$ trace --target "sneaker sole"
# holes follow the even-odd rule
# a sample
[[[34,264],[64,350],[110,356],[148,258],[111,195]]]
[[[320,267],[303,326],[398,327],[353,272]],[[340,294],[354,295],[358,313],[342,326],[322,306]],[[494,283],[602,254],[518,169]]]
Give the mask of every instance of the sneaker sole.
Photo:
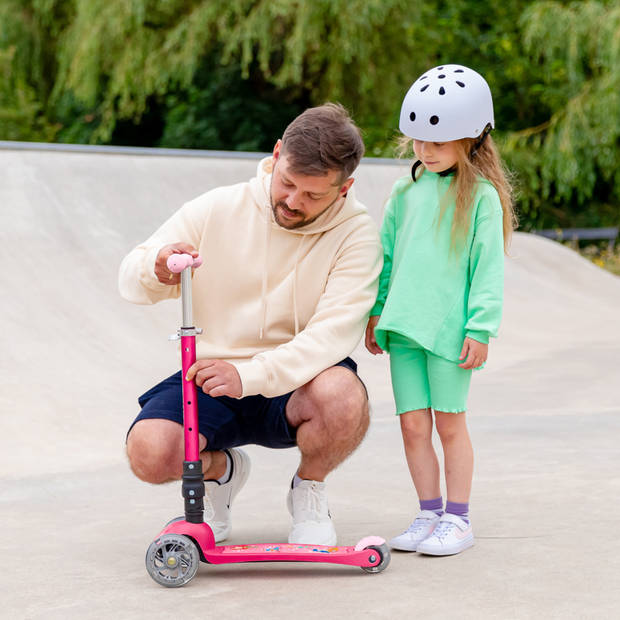
[[[440,556],[455,555],[475,545],[473,536],[458,543],[458,545],[452,545],[451,547],[433,548],[425,549],[423,545],[418,545],[417,552],[426,555]]]
[[[388,544],[390,548],[396,550],[401,551],[412,552],[416,552],[417,550],[417,545],[413,546],[406,546],[406,545],[389,541]]]

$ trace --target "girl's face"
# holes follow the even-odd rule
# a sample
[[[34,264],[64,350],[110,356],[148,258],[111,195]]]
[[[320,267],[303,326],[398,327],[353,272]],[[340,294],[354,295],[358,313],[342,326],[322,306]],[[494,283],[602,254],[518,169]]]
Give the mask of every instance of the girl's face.
[[[437,173],[442,172],[451,168],[458,162],[458,154],[456,141],[442,142],[427,142],[419,140],[414,140],[413,146],[415,155],[424,165],[429,171]]]

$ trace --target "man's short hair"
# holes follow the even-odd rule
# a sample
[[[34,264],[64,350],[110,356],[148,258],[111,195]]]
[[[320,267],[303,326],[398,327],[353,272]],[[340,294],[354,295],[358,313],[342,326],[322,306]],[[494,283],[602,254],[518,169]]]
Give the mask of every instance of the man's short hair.
[[[360,131],[342,105],[333,103],[326,104],[306,110],[288,125],[282,137],[282,154],[286,156],[292,172],[313,176],[326,176],[331,169],[341,172],[340,183],[349,178],[358,165],[364,153],[364,146]]]

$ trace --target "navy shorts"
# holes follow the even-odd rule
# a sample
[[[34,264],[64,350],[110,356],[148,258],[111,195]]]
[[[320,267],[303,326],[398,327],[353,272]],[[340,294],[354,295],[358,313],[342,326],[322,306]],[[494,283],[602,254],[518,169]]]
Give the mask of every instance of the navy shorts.
[[[288,448],[296,445],[296,429],[289,424],[286,418],[286,406],[293,392],[271,398],[260,395],[249,396],[239,399],[224,396],[215,398],[208,395],[198,388],[197,392],[199,427],[199,432],[207,438],[207,450],[217,450],[250,444],[255,444],[272,448]],[[139,421],[145,419],[167,419],[183,425],[181,370],[155,386],[138,398],[142,410],[132,424],[129,430]],[[336,365],[348,368],[356,374],[357,364],[348,357]]]

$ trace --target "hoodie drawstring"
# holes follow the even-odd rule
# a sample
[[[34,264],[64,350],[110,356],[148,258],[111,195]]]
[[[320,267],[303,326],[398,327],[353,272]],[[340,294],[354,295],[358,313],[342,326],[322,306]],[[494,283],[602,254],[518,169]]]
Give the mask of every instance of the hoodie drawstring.
[[[271,232],[271,222],[268,216],[265,220],[265,243],[264,262],[261,293],[261,319],[259,333],[259,340],[263,339],[265,327],[266,327],[266,313],[267,307],[266,300],[268,281],[268,261]]]
[[[262,279],[261,296],[261,316],[259,332],[259,340],[263,339],[266,326],[267,297],[268,277],[268,261],[271,232],[271,222],[267,220],[265,236],[265,244],[264,263]],[[300,234],[294,260],[293,283],[293,303],[294,323],[295,337],[299,332],[299,320],[297,298],[298,265],[305,236]]]
[[[301,250],[305,237],[306,236],[300,235],[300,239],[295,256],[294,264],[293,283],[293,299],[294,315],[294,319],[295,337],[299,332],[299,323],[297,301],[297,285],[298,267],[299,259],[301,254]]]

